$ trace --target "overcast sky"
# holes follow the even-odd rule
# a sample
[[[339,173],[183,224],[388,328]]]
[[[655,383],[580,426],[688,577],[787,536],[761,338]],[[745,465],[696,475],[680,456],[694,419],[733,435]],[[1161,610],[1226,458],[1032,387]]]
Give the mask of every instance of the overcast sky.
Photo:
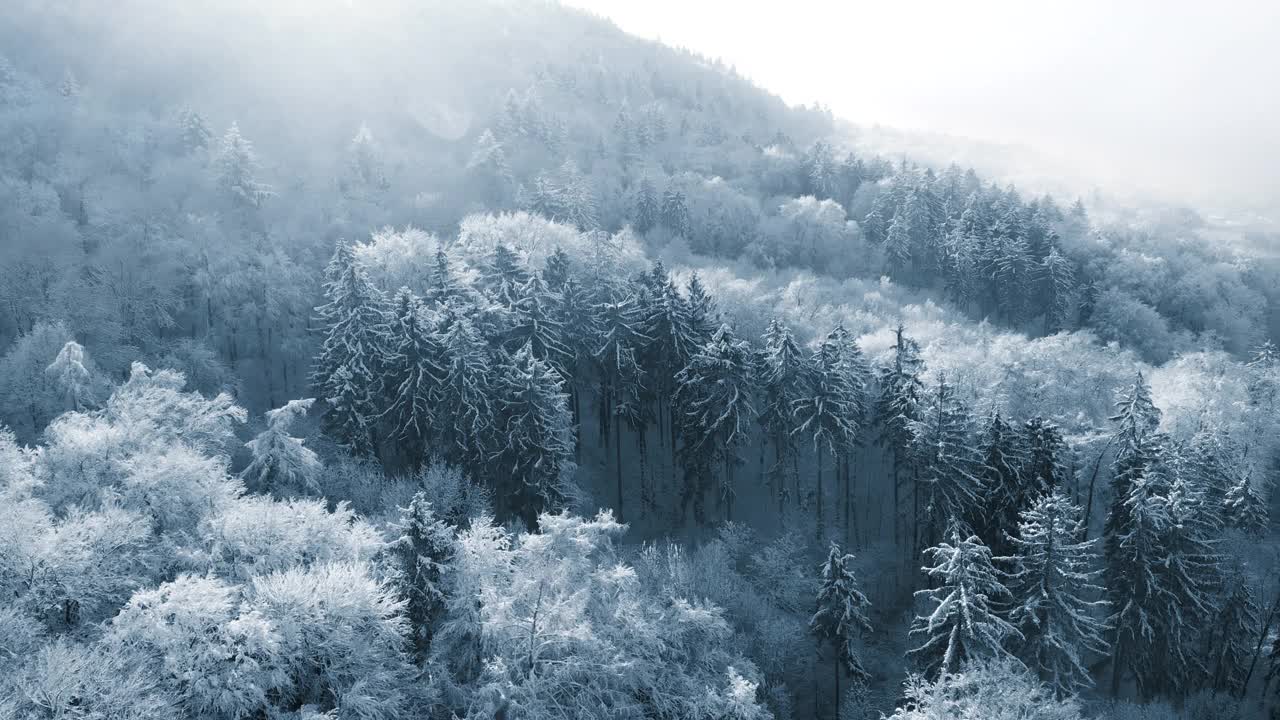
[[[1119,186],[1210,206],[1280,207],[1280,0],[975,0],[926,2],[918,0],[779,0],[748,2],[694,0],[568,0],[571,4],[610,18],[624,30],[721,59],[791,103],[821,102],[849,121],[949,133],[984,140],[1022,144],[1075,165],[1105,186]]]

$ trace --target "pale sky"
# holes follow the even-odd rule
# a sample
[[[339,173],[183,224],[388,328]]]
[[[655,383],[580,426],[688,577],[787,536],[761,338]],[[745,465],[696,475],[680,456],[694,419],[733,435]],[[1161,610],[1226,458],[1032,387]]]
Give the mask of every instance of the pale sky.
[[[609,18],[625,31],[718,58],[791,103],[823,102],[838,116],[856,122],[941,132],[990,141],[1021,144],[1076,165],[1104,186],[1113,185],[1211,206],[1280,207],[1280,0],[963,0],[955,1],[889,0],[728,2],[707,0],[571,0],[567,3]]]

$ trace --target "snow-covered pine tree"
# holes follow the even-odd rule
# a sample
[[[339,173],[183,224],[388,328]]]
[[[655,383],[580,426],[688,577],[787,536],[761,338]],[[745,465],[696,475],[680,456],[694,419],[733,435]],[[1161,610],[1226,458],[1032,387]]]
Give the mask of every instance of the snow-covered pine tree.
[[[780,510],[793,491],[787,480],[793,485],[800,480],[796,471],[797,450],[795,437],[799,421],[796,415],[796,405],[813,392],[809,386],[812,378],[811,366],[789,328],[775,317],[771,319],[762,339],[764,344],[757,356],[757,375],[763,399],[762,407],[758,420],[769,442],[773,447],[774,458],[765,473],[772,491],[778,500]]]
[[[304,446],[304,441],[289,434],[293,422],[307,413],[314,403],[314,398],[291,400],[282,407],[270,410],[265,414],[267,428],[245,444],[251,454],[252,460],[240,474],[250,488],[262,492],[287,493],[291,491],[318,492],[316,476],[323,467],[316,453]]]
[[[599,345],[594,354],[600,376],[599,403],[599,422],[601,438],[606,444],[612,442],[614,452],[618,518],[624,518],[624,491],[622,477],[621,444],[622,423],[639,424],[645,380],[644,373],[639,363],[638,353],[651,339],[642,333],[644,317],[636,293],[619,288],[610,300],[597,306],[595,312]],[[608,437],[611,429],[613,433],[612,441]]]
[[[856,683],[865,683],[871,676],[858,654],[857,642],[864,632],[869,633],[873,630],[866,613],[871,603],[859,588],[852,567],[854,556],[842,552],[837,544],[832,542],[826,561],[819,566],[820,577],[816,610],[809,622],[809,629],[821,643],[830,644],[834,651],[835,703],[837,720],[841,698],[840,681],[842,670],[850,675]]]
[[[660,221],[673,235],[682,237],[687,235],[690,229],[689,211],[684,193],[670,184],[663,194],[660,213]]]
[[[1208,672],[1202,656],[1206,631],[1218,620],[1218,591],[1223,586],[1222,557],[1218,549],[1220,522],[1216,509],[1206,507],[1201,493],[1189,479],[1173,471],[1166,501],[1170,521],[1159,546],[1162,556],[1156,567],[1162,605],[1157,606],[1156,646],[1154,655],[1146,664],[1146,669],[1152,673],[1153,687],[1176,697],[1189,692],[1194,683]]]
[[[565,328],[556,311],[562,300],[557,293],[551,290],[541,274],[534,272],[519,290],[518,295],[512,308],[512,325],[507,333],[504,348],[511,353],[526,345],[530,346],[536,358],[548,362],[568,382],[571,377],[573,352],[565,343]]]
[[[996,411],[987,420],[979,435],[979,464],[975,471],[983,502],[969,518],[980,536],[997,557],[1007,555],[1013,550],[1007,538],[1017,535],[1021,513],[1035,497],[1023,475],[1023,469],[1026,463],[1022,438]]]
[[[1208,629],[1210,640],[1206,668],[1209,673],[1207,684],[1215,690],[1228,694],[1243,694],[1245,681],[1253,654],[1260,624],[1260,612],[1252,585],[1241,564],[1237,562],[1236,566],[1225,575],[1221,597],[1217,604],[1218,610]]]
[[[257,157],[251,142],[242,135],[237,123],[233,122],[222,138],[214,160],[214,168],[217,183],[236,202],[245,204],[252,207],[258,207],[273,194],[269,186],[259,182],[256,177],[258,169]]]
[[[722,463],[724,471],[719,495],[725,503],[726,519],[732,519],[733,500],[736,494],[733,478],[733,467],[739,464],[738,447],[745,441],[755,411],[751,401],[754,393],[752,370],[752,353],[748,343],[740,339],[727,324],[722,324],[707,343],[693,355],[686,367],[676,375],[676,401],[683,414],[685,451],[699,459],[691,466],[706,473],[717,459]]]
[[[1113,613],[1108,621],[1114,631],[1112,693],[1118,696],[1124,672],[1132,670],[1142,694],[1148,696],[1160,689],[1162,677],[1158,634],[1165,631],[1163,612],[1168,598],[1162,570],[1165,559],[1163,544],[1173,521],[1167,496],[1170,483],[1163,465],[1155,463],[1154,452],[1162,447],[1158,437],[1141,438],[1139,447],[1131,449],[1128,463],[1117,468],[1125,477],[1114,486],[1123,489],[1124,495],[1114,503],[1106,521],[1104,576]]]
[[[339,244],[325,271],[325,295],[327,302],[315,309],[324,335],[310,381],[329,405],[324,416],[324,428],[342,445],[355,454],[366,454],[375,451],[374,420],[378,412],[374,398],[379,387],[380,359],[386,356],[389,343],[386,302],[381,293],[369,280],[348,244],[344,242]]]
[[[1269,524],[1269,515],[1266,502],[1255,488],[1248,475],[1243,475],[1228,490],[1223,501],[1223,516],[1226,526],[1240,531],[1250,538],[1262,538]]]
[[[659,223],[661,210],[660,199],[654,186],[647,176],[643,176],[636,191],[632,216],[633,226],[638,233],[646,233]]]
[[[1052,246],[1041,262],[1040,271],[1045,283],[1047,295],[1044,299],[1044,334],[1051,334],[1068,329],[1075,309],[1076,287],[1074,263],[1059,252],[1057,246]]]
[[[1069,474],[1067,459],[1070,449],[1067,445],[1058,426],[1040,416],[1035,416],[1024,422],[1023,433],[1026,450],[1026,464],[1023,469],[1023,474],[1029,493],[1033,496],[1048,494],[1056,488],[1064,487]]]
[[[520,516],[530,528],[535,527],[538,514],[560,509],[566,500],[576,496],[572,486],[575,444],[574,428],[560,377],[547,363],[535,357],[528,345],[513,354],[505,354],[495,369],[494,384],[496,441],[490,458],[494,466],[499,491],[495,496],[508,505],[507,513]]]
[[[405,616],[409,623],[414,652],[419,662],[423,662],[429,656],[434,628],[444,610],[446,597],[445,571],[454,554],[456,541],[454,529],[437,517],[424,492],[417,492],[406,507],[400,508],[400,520],[391,527],[400,534],[387,547],[386,553],[389,560],[392,581],[405,601]]]
[[[561,204],[562,217],[552,219],[561,219],[575,226],[580,230],[587,231],[596,229],[599,224],[598,219],[597,202],[593,186],[581,173],[571,159],[567,159],[559,169],[558,178],[560,192],[558,198]]]
[[[940,373],[937,385],[922,402],[919,418],[911,422],[913,467],[918,471],[917,546],[924,547],[937,544],[948,524],[957,522],[972,530],[975,518],[980,518],[982,485],[976,474],[980,461],[973,443],[973,423],[968,410],[944,376]]]
[[[178,114],[178,127],[181,139],[182,147],[187,153],[202,151],[209,147],[213,139],[213,134],[207,123],[199,113],[190,107],[183,107]]]
[[[545,261],[541,276],[550,291],[556,293],[562,291],[565,285],[574,275],[572,262],[568,254],[561,246],[557,245]]]
[[[976,535],[969,534],[959,522],[953,522],[946,531],[947,540],[925,550],[933,564],[921,568],[939,587],[917,591],[915,596],[926,599],[929,613],[915,617],[910,634],[924,637],[924,643],[909,651],[909,655],[928,676],[935,677],[940,673],[956,672],[964,662],[1010,656],[1005,643],[1021,638],[1019,630],[998,614],[997,604],[1008,601],[1010,595],[993,566],[991,552]]]
[[[879,370],[879,383],[880,393],[876,401],[875,415],[880,426],[878,444],[889,447],[893,462],[893,525],[895,542],[901,542],[902,486],[910,470],[914,476],[914,470],[910,468],[912,436],[911,425],[919,419],[921,396],[924,388],[919,376],[924,370],[917,343],[906,335],[904,327],[900,323],[895,330],[895,342],[892,362]]]
[[[840,326],[826,336],[814,353],[809,363],[810,375],[806,391],[793,406],[796,421],[793,433],[811,440],[817,454],[818,467],[815,494],[816,531],[820,539],[825,531],[823,471],[824,457],[828,454],[841,461],[857,440],[863,405],[863,389],[861,381],[851,370],[852,366],[847,357],[849,349],[847,332]]]
[[[706,289],[698,273],[694,271],[690,276],[686,288],[686,294],[690,332],[694,342],[693,349],[690,356],[709,340],[718,327],[722,325],[712,297]]]
[[[431,269],[430,285],[423,300],[437,311],[441,311],[445,306],[454,305],[461,309],[471,305],[471,299],[467,290],[456,277],[452,269],[449,255],[443,247],[437,247],[434,264]]]
[[[430,441],[434,439],[435,421],[433,404],[445,375],[443,346],[424,305],[408,288],[400,288],[392,304],[388,346],[381,362],[382,401],[384,409],[381,414],[411,467],[419,466],[425,458]]]
[[[521,300],[523,287],[529,282],[530,274],[523,262],[511,249],[504,244],[498,242],[484,269],[483,283],[486,293],[497,303],[510,311]]]
[[[492,378],[488,346],[469,319],[456,313],[446,313],[441,341],[444,352],[444,379],[440,386],[435,400],[436,426],[440,439],[440,448],[446,460],[463,469],[474,478],[485,477],[486,460],[494,446],[496,430],[491,386]]]
[[[1098,561],[1097,539],[1084,541],[1081,513],[1060,487],[1048,494],[1040,496],[1021,513],[1016,535],[1011,538],[1013,553],[1007,560],[1011,566],[1007,584],[1014,598],[1007,618],[1021,631],[1024,639],[1018,653],[1025,663],[1061,697],[1092,685],[1088,662],[1090,654],[1105,655],[1109,646],[1104,636],[1108,629],[1099,613],[1105,610],[1104,589],[1096,583],[1100,570],[1095,569]]]

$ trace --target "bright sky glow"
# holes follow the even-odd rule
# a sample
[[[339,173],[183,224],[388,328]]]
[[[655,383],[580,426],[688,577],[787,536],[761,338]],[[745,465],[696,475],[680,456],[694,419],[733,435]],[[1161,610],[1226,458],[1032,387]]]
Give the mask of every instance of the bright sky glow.
[[[1209,204],[1280,205],[1280,55],[1274,47],[1280,32],[1280,3],[1269,0],[1168,1],[1154,0],[936,0],[713,2],[702,0],[572,0],[568,3],[610,18],[624,30],[721,59],[791,103],[821,102],[846,119],[1024,145],[1070,162],[1100,180]]]

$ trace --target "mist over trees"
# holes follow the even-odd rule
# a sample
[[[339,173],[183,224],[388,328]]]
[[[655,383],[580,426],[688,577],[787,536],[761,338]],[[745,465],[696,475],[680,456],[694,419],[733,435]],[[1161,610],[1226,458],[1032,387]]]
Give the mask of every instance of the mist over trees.
[[[210,7],[131,0],[118,4],[18,2],[0,36],[0,630],[0,718],[390,718],[413,717],[896,718],[1263,717],[1276,707],[1280,652],[1274,499],[1280,358],[1272,344],[1277,268],[1184,222],[1138,222],[1072,198],[1032,195],[969,170],[859,154],[822,108],[790,108],[716,62],[623,35],[606,22],[545,3],[309,3],[295,12],[236,2]]]

